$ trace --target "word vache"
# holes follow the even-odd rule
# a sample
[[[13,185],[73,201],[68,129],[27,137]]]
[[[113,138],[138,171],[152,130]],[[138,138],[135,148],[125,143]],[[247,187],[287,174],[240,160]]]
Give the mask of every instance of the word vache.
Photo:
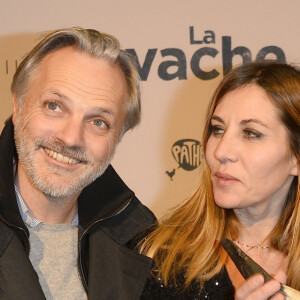
[[[194,27],[190,27],[189,31],[190,45],[206,45],[204,46],[199,48],[195,51],[190,60],[190,66],[191,70],[195,76],[202,80],[210,80],[215,78],[221,74],[216,69],[204,70],[201,68],[202,60],[209,59],[215,59],[218,55],[222,55],[223,74],[229,73],[233,66],[233,57],[240,56],[242,60],[241,62],[248,62],[252,61],[252,54],[249,48],[242,46],[238,46],[232,49],[232,36],[221,36],[221,51],[213,47],[207,45],[216,44],[216,36],[214,31],[208,30],[204,31],[202,38],[195,39]],[[167,58],[159,64],[157,72],[160,78],[167,81],[176,79],[179,80],[187,80],[187,58],[185,53],[182,49],[176,48],[166,48],[159,51],[161,56],[161,58],[157,55],[158,49],[156,48],[147,49],[143,62],[134,49],[126,49],[126,51],[133,55],[137,61],[138,69],[141,80],[146,81],[148,78],[154,59]],[[260,49],[256,55],[255,60],[258,61],[268,59],[267,56],[272,55],[272,59],[282,62],[286,62],[285,52],[281,48],[271,45]]]

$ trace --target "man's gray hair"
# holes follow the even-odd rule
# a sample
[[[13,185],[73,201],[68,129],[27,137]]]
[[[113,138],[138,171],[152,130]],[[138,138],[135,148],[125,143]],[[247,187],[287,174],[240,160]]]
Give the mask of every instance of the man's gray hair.
[[[140,89],[140,80],[135,59],[128,53],[124,50],[120,49],[119,41],[113,36],[93,29],[85,29],[76,27],[60,29],[46,34],[43,38],[23,60],[17,69],[14,75],[11,87],[12,94],[16,94],[19,107],[22,108],[24,99],[29,85],[29,80],[42,59],[49,54],[63,48],[71,46],[77,51],[89,54],[93,57],[103,59],[114,65],[118,65],[123,73],[127,83],[128,95],[126,101],[125,119],[121,135],[128,130],[134,128],[140,121],[141,116]]]

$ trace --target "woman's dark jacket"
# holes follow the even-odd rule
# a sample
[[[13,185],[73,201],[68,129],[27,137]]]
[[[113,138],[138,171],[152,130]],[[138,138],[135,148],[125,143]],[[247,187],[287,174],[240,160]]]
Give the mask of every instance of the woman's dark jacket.
[[[141,204],[134,194],[123,182],[110,165],[105,173],[93,183],[83,190],[78,200],[79,230],[79,244],[78,270],[87,293],[89,300],[135,300],[139,299],[152,264],[150,259],[135,252],[127,246],[134,237],[155,221],[155,217],[146,207]],[[13,159],[17,158],[13,136],[13,125],[10,119],[1,134],[0,143],[0,299],[11,300],[45,300],[37,275],[32,266],[28,256],[30,251],[29,238],[29,233],[20,215],[15,195],[14,184]]]
[[[140,300],[234,300],[234,289],[230,279],[227,272],[225,267],[221,272],[214,277],[207,281],[201,290],[198,281],[194,281],[188,288],[184,288],[184,282],[183,278],[180,279],[174,284],[171,283],[167,285],[162,284],[161,279],[154,276],[149,276]]]

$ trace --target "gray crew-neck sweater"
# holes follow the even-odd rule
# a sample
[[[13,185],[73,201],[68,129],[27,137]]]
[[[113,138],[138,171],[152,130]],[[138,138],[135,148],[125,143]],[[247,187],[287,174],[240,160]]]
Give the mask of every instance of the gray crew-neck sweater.
[[[87,297],[78,273],[77,263],[78,253],[78,229],[76,225],[68,224],[47,224],[41,223],[34,228],[28,227],[30,234],[30,254],[29,256],[33,266],[38,275],[41,286],[47,299],[48,300],[87,300]]]

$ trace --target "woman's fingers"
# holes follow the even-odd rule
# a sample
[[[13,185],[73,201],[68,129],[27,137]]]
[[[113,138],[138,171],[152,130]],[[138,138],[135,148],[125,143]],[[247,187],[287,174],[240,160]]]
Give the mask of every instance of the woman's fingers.
[[[284,273],[281,269],[281,271],[278,271],[274,277],[274,279],[275,279],[283,284],[285,284],[287,279],[287,277],[285,273],[285,271]]]
[[[262,275],[258,274],[253,276],[246,280],[244,284],[236,291],[235,300],[265,300],[269,299],[276,300],[283,300],[284,296],[280,293],[278,293],[280,289],[281,285],[278,281],[274,280],[269,281],[264,284],[264,279]],[[278,275],[282,279],[282,275]]]

